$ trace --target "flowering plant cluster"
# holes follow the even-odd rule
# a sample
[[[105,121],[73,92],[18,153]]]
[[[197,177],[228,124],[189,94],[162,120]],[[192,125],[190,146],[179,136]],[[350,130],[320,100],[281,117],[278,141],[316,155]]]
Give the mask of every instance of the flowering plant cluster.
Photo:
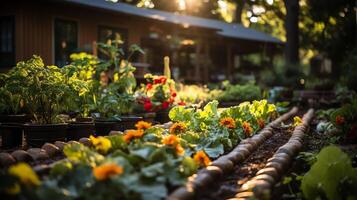
[[[169,79],[165,76],[158,76],[150,74],[146,74],[144,77],[146,80],[146,84],[142,84],[140,89],[136,93],[136,97],[137,101],[143,108],[146,112],[155,111],[166,110],[176,103],[180,105],[184,105],[184,102],[175,102],[177,94],[175,87],[175,83],[173,79]]]
[[[333,111],[330,115],[330,122],[339,130],[340,136],[343,136],[343,138],[357,140],[357,114],[356,116],[357,110],[357,99],[355,99],[351,101],[351,103],[346,104],[339,108]]]
[[[173,123],[168,130],[144,121],[140,121],[135,125],[136,129],[128,130],[123,134],[108,136],[90,137],[91,144],[84,145],[77,143],[67,144],[63,149],[66,159],[60,161],[51,169],[49,178],[41,181],[27,164],[20,164],[14,169],[10,168],[7,174],[0,175],[14,180],[5,187],[3,192],[9,195],[30,196],[36,199],[47,199],[52,198],[63,199],[164,199],[168,194],[169,189],[182,185],[186,182],[188,177],[197,172],[198,169],[210,165],[212,159],[216,158],[229,150],[242,139],[252,136],[256,131],[262,128],[262,124],[270,121],[272,115],[275,111],[274,105],[262,101],[250,103],[246,102],[237,106],[225,109],[217,109],[218,101],[209,102],[203,109],[184,108],[186,106],[176,106],[169,113]]]
[[[191,108],[186,108],[182,106],[173,107],[169,114],[171,120],[181,124],[180,126],[185,128],[185,132],[181,133],[181,137],[187,139],[187,141],[197,147],[196,151],[202,150],[206,152],[209,157],[216,158],[221,155],[226,151],[232,148],[243,139],[250,137],[260,129],[264,128],[265,124],[271,120],[276,115],[276,107],[272,104],[268,104],[266,100],[260,100],[262,101],[245,102],[233,107],[221,109],[218,109],[218,101],[210,101],[203,109]]]

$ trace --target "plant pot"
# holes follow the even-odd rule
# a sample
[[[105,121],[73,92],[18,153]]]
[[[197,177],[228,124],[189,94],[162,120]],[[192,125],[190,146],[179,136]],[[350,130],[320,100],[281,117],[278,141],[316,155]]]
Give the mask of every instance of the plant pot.
[[[44,125],[34,124],[25,124],[24,127],[24,133],[26,140],[28,146],[33,147],[40,147],[47,142],[49,143],[53,143],[56,141],[65,141],[66,139],[66,133],[68,126],[68,124],[48,124]]]
[[[146,113],[141,113],[137,115],[140,116],[144,119],[141,120],[148,122],[153,123],[155,122],[156,113],[154,112],[150,112]]]
[[[79,121],[79,123],[88,122],[93,123],[93,118],[91,117],[82,117],[78,118],[77,116],[76,120],[77,124]]]
[[[156,121],[162,124],[171,121],[169,117],[169,110],[167,109],[168,110],[164,110],[156,112],[156,114],[155,121]]]
[[[77,141],[82,138],[84,137],[88,137],[87,138],[91,135],[94,135],[95,131],[95,127],[93,122],[77,122],[79,121],[68,124],[67,135],[67,140],[73,140]]]
[[[20,114],[16,115],[0,115],[0,123],[12,123],[23,124],[27,122],[30,122],[31,118],[29,115],[25,114]]]
[[[9,124],[1,124],[0,128],[0,132],[2,137],[2,143],[1,147],[5,149],[8,149],[18,147],[22,145],[23,131],[22,124],[18,124],[12,123],[14,124],[7,123]]]
[[[110,120],[100,119],[96,119],[95,122],[95,134],[99,136],[104,136],[109,134],[110,132],[111,131],[115,129],[117,122],[118,121]]]
[[[226,108],[239,105],[239,102],[235,101],[228,101],[224,102],[220,102],[219,105],[220,108]]]
[[[120,131],[124,131],[130,129],[135,129],[135,124],[139,121],[143,120],[143,117],[135,116],[124,116],[120,117],[121,121],[117,121],[116,125],[114,129],[115,130]]]

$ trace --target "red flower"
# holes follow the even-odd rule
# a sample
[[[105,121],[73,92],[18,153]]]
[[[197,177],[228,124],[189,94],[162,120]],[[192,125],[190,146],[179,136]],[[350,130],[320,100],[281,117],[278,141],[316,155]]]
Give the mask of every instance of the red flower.
[[[144,108],[146,111],[150,111],[152,107],[152,103],[149,101],[148,101],[144,103]]]
[[[178,105],[183,106],[187,105],[186,104],[184,101],[180,101],[178,104]]]
[[[352,125],[351,129],[347,135],[347,138],[350,139],[357,139],[357,124],[353,124],[355,125]]]
[[[174,98],[171,97],[168,101],[171,105],[174,101]]]
[[[165,101],[165,102],[162,103],[162,109],[167,109],[168,108],[170,103]]]
[[[336,125],[341,125],[345,122],[345,118],[339,115],[337,115],[335,119]]]
[[[148,90],[151,90],[153,87],[154,86],[150,83],[149,82],[146,86],[147,91]]]
[[[167,79],[165,76],[161,76],[158,78],[154,79],[154,84],[165,84]]]
[[[177,95],[177,93],[176,92],[172,92],[171,96],[174,97],[178,96]]]

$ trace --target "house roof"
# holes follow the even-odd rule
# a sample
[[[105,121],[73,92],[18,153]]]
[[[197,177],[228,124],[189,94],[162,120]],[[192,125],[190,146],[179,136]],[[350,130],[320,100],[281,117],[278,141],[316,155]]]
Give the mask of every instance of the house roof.
[[[283,43],[282,41],[265,33],[249,28],[244,27],[240,24],[226,23],[222,21],[203,18],[178,14],[169,12],[162,11],[154,9],[145,9],[134,6],[124,3],[114,3],[109,1],[103,0],[63,0],[66,2],[92,7],[123,13],[167,22],[170,23],[179,24],[185,26],[192,26],[213,29],[217,30],[217,34],[226,37],[240,39],[251,40],[263,42],[276,43]]]

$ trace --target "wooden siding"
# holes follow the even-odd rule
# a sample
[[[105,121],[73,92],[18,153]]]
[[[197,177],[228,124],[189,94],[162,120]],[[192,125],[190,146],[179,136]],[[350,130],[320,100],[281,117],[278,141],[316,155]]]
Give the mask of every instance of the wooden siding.
[[[148,33],[148,27],[146,31],[140,24],[145,22],[130,19],[133,17],[87,8],[82,8],[75,6],[70,6],[53,2],[42,2],[24,1],[16,5],[11,2],[0,9],[1,15],[15,15],[15,29],[16,61],[24,60],[29,58],[33,55],[40,55],[44,60],[46,64],[54,64],[54,32],[53,27],[55,18],[66,19],[76,21],[78,25],[78,47],[81,48],[92,45],[98,38],[98,26],[105,26],[122,28],[128,30],[128,39],[129,44],[140,44],[141,36],[143,34]]]

